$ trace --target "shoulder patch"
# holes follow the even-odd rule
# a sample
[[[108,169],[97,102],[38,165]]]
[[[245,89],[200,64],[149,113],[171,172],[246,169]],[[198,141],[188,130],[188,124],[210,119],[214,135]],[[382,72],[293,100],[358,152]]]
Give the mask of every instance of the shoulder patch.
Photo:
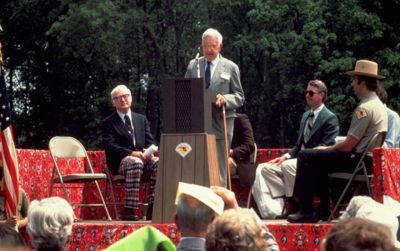
[[[363,108],[359,108],[361,107],[357,108],[355,112],[358,119],[360,119],[364,117],[367,117],[367,113],[365,109]]]

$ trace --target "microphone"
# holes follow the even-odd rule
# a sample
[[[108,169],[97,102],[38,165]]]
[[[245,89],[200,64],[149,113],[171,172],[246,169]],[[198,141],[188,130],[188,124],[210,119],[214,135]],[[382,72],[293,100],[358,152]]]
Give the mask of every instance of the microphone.
[[[197,52],[195,59],[196,60],[197,74],[197,78],[200,78],[200,74],[199,61],[199,52]]]

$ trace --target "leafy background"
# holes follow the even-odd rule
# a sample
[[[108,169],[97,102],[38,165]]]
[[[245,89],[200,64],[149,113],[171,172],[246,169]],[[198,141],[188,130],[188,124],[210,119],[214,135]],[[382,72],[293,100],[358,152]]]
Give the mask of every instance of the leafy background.
[[[89,149],[102,149],[100,121],[113,111],[110,101],[109,93],[116,83],[126,83],[134,93],[134,110],[146,114],[150,122],[153,134],[158,140],[162,129],[160,105],[160,88],[163,78],[183,77],[188,62],[197,52],[200,45],[202,32],[209,27],[217,28],[224,37],[223,55],[237,63],[241,71],[241,79],[246,98],[245,111],[249,116],[253,125],[257,142],[260,147],[290,147],[296,139],[300,116],[307,109],[304,96],[304,90],[308,81],[315,78],[321,79],[328,85],[329,95],[326,105],[338,115],[341,126],[341,134],[345,134],[348,128],[352,111],[358,102],[352,92],[349,79],[344,72],[353,68],[356,60],[365,58],[378,61],[381,75],[388,77],[383,83],[389,94],[388,106],[399,111],[399,88],[400,38],[399,23],[400,1],[346,0],[202,0],[86,0],[0,0],[0,22],[4,30],[0,35],[0,40],[3,45],[4,63],[13,108],[14,130],[18,148],[46,148],[50,138],[55,135],[69,135],[79,138]]]

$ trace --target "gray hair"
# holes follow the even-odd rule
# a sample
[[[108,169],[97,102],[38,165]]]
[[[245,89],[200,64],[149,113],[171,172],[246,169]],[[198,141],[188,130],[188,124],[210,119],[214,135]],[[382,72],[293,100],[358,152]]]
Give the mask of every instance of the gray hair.
[[[177,222],[180,228],[184,230],[190,230],[196,232],[202,232],[207,230],[208,225],[212,222],[216,215],[214,211],[210,208],[204,204],[197,200],[191,196],[182,193],[179,197],[177,207],[177,215],[178,217]]]
[[[205,31],[204,32],[202,36],[202,40],[205,40],[203,39],[209,36],[212,36],[217,38],[219,45],[221,45],[223,41],[223,38],[221,34],[218,30],[211,28],[209,28]]]
[[[40,200],[42,201],[34,200],[30,205],[28,211],[28,221],[27,230],[32,242],[33,248],[56,247],[64,247],[72,230],[72,225],[74,221],[74,213],[72,207],[65,199],[58,197],[51,197]]]
[[[113,89],[110,94],[111,94],[111,98],[113,97],[114,93],[116,93],[118,91],[125,91],[130,94],[131,94],[131,93],[130,89],[125,85],[121,84],[119,85],[118,85],[114,88]]]

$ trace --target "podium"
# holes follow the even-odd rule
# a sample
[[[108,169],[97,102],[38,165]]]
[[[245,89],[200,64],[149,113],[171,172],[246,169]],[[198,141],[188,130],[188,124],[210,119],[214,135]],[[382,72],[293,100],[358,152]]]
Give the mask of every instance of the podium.
[[[183,79],[170,79],[164,81],[161,90],[163,117],[163,132],[161,136],[160,149],[160,156],[157,177],[155,195],[152,218],[152,223],[172,223],[175,210],[175,199],[178,182],[183,182],[192,183],[205,186],[216,185],[220,185],[220,176],[219,172],[215,136],[211,134],[211,107],[210,90],[205,89],[203,79]]]

